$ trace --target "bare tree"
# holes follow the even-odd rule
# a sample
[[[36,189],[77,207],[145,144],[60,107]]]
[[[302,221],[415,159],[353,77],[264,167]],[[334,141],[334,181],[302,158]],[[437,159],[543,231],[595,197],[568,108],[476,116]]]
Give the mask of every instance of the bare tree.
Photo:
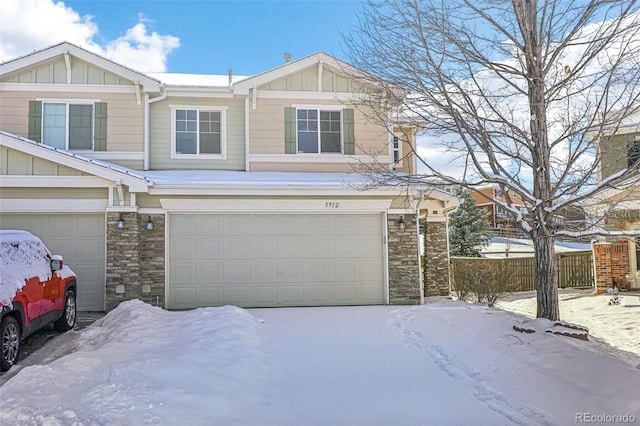
[[[352,64],[377,78],[379,100],[370,95],[367,111],[381,111],[371,119],[390,124],[393,113],[421,128],[430,137],[439,140],[468,167],[461,178],[439,173],[430,158],[420,158],[428,174],[401,177],[392,173],[378,175],[389,181],[401,179],[408,185],[432,177],[470,188],[487,183],[498,184],[507,199],[502,205],[534,242],[536,262],[537,317],[559,320],[556,265],[554,243],[556,236],[570,233],[554,225],[554,216],[561,209],[584,200],[637,174],[638,162],[600,181],[598,171],[601,153],[596,141],[603,140],[640,109],[640,17],[635,0],[439,0],[368,0],[361,8],[358,29],[345,37],[347,55]],[[532,218],[526,219],[513,201],[514,192],[531,208]]]

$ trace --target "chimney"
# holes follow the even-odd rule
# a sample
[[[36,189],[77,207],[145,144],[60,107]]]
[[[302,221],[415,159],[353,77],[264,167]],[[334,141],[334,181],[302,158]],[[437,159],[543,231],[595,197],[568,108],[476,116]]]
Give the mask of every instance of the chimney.
[[[232,70],[230,67],[228,70],[228,84],[230,88],[232,85]]]
[[[288,52],[284,53],[285,64],[286,63],[290,63],[291,61],[291,53]]]

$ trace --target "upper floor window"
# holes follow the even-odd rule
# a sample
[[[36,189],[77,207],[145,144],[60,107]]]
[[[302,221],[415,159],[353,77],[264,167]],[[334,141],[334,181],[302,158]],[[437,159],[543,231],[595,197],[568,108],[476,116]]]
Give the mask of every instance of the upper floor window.
[[[400,160],[400,144],[399,137],[397,136],[393,136],[393,159],[394,163],[398,163]]]
[[[336,154],[355,155],[354,117],[354,110],[340,106],[304,106],[285,107],[285,143],[284,150],[285,154]]]
[[[107,104],[90,100],[44,100],[29,101],[29,138],[56,148],[66,150],[106,150],[107,124]]]
[[[504,198],[503,193],[502,191],[498,189],[494,189],[494,198]]]
[[[42,143],[61,149],[78,150],[93,150],[93,104],[87,104],[53,103],[43,102],[42,129]]]
[[[342,152],[342,126],[341,111],[327,111],[319,109],[297,109],[297,149],[298,153],[338,153]]]
[[[173,157],[213,156],[218,157],[224,156],[226,143],[226,108],[180,107],[176,106],[171,108],[173,112],[172,152]]]
[[[640,139],[636,139],[629,144],[628,152],[627,154],[628,162],[627,167],[630,167],[640,160]]]

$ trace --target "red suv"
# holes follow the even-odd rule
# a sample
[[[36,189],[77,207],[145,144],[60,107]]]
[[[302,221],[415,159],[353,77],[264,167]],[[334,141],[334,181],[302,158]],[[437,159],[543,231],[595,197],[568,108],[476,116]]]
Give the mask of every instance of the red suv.
[[[27,231],[9,230],[0,230],[0,336],[1,342],[0,371],[7,371],[17,360],[22,339],[46,325],[52,323],[58,331],[66,331],[74,327],[76,319],[76,277],[72,270],[64,264],[61,256],[53,256],[39,238]]]

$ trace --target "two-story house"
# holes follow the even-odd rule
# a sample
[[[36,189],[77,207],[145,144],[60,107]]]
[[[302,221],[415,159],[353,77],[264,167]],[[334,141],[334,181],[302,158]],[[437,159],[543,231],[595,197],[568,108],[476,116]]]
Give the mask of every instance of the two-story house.
[[[522,197],[516,193],[504,194],[497,184],[486,184],[473,189],[470,193],[476,202],[477,207],[487,211],[490,225],[497,233],[501,233],[508,236],[519,236],[521,232],[511,213],[500,204],[510,205],[520,210],[520,212],[525,219],[531,218],[530,209],[522,199]],[[507,194],[510,199],[507,200]]]
[[[443,264],[433,264],[434,292],[447,293],[446,258],[445,213],[458,202],[451,194],[435,190],[419,201],[417,194],[388,187],[361,190],[366,177],[352,172],[354,163],[388,164],[389,170],[412,173],[416,162],[406,155],[416,136],[392,123],[371,122],[361,100],[380,88],[353,77],[348,64],[321,52],[249,77],[171,74],[143,74],[66,42],[0,64],[0,227],[27,229],[37,234],[76,271],[79,280],[78,303],[80,310],[110,310],[123,300],[137,298],[171,309],[232,304],[247,307],[421,303],[424,293],[418,250],[417,207],[428,211],[426,226],[433,235],[443,235],[425,249]]]

